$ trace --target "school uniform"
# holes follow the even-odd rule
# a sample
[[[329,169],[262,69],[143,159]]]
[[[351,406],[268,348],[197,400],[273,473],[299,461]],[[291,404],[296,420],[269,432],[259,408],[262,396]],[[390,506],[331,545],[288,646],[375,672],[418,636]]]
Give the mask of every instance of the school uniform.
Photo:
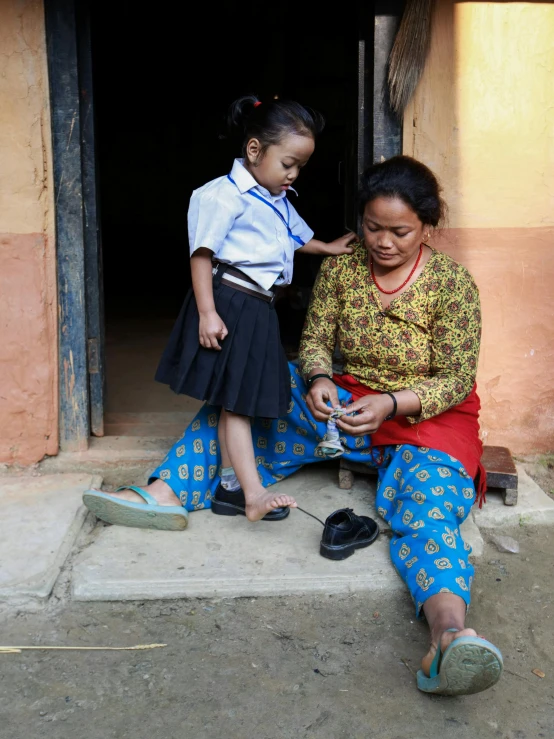
[[[228,330],[228,336],[220,343],[221,351],[203,348],[199,342],[199,315],[193,291],[189,291],[157,370],[156,380],[169,385],[176,393],[185,394],[238,414],[253,417],[277,418],[287,412],[291,397],[289,372],[286,358],[280,339],[278,320],[274,305],[276,288],[290,284],[292,279],[294,251],[313,238],[314,233],[287,200],[285,191],[275,196],[258,184],[238,158],[234,163],[230,174],[213,180],[192,193],[188,213],[188,228],[191,257],[200,246],[213,251],[213,284],[215,308]]]

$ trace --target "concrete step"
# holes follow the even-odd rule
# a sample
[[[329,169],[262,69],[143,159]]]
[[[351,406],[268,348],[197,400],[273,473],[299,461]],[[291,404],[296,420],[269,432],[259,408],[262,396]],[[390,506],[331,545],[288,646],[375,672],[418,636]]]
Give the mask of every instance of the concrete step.
[[[485,530],[496,530],[500,528],[516,526],[554,524],[554,500],[548,495],[541,488],[528,474],[520,464],[516,465],[518,480],[518,498],[517,505],[509,506],[504,505],[501,494],[493,492],[487,492],[487,502],[483,505],[482,509],[474,508],[474,518],[479,528]]]
[[[249,523],[244,517],[216,517],[210,510],[191,512],[188,530],[179,533],[134,529],[100,524],[95,541],[75,559],[72,577],[72,596],[78,600],[127,600],[190,597],[243,597],[248,596],[405,590],[390,560],[388,526],[376,513],[374,508],[375,486],[369,479],[357,479],[350,491],[339,490],[336,470],[323,464],[306,468],[274,487],[281,492],[295,496],[301,506],[323,520],[337,508],[352,507],[357,513],[373,516],[383,530],[375,543],[343,561],[330,561],[319,554],[322,525],[294,508],[285,521]],[[462,529],[464,537],[473,547],[475,557],[482,554],[483,542],[471,516]]]
[[[42,474],[54,474],[66,472],[84,472],[101,476],[107,489],[111,489],[124,484],[145,484],[149,473],[158,466],[178,437],[180,435],[155,437],[143,436],[107,436],[100,438],[91,437],[88,450],[81,452],[61,452],[55,457],[46,458],[38,465]]]
[[[1,476],[0,484],[0,600],[15,605],[40,601],[48,597],[75,542],[88,512],[81,503],[84,490],[103,484],[101,478],[85,474],[55,474],[49,475]]]

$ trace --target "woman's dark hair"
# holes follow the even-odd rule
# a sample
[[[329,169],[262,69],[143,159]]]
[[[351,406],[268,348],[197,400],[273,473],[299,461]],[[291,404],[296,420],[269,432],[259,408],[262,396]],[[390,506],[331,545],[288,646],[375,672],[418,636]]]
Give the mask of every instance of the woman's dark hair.
[[[244,157],[247,142],[252,138],[259,139],[263,153],[271,145],[279,144],[287,134],[295,134],[301,136],[310,136],[315,139],[319,133],[323,130],[325,123],[323,116],[310,108],[305,107],[294,101],[278,99],[273,99],[268,102],[262,102],[254,95],[246,95],[234,101],[230,106],[227,117],[227,126],[231,136],[238,134],[242,136],[242,153]]]
[[[446,214],[446,205],[440,195],[441,189],[437,179],[431,170],[422,163],[408,156],[401,155],[393,157],[383,162],[370,166],[362,176],[359,194],[359,208],[362,216],[367,203],[379,197],[400,199],[413,210],[423,224],[435,227],[442,221]]]

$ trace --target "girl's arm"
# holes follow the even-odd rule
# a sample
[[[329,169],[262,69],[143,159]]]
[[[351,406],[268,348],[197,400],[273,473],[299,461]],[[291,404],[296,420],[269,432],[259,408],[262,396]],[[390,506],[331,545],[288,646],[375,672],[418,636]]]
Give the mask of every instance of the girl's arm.
[[[296,249],[296,253],[303,253],[318,254],[326,256],[337,256],[343,254],[349,254],[353,252],[353,248],[348,245],[352,242],[360,239],[356,234],[350,232],[345,235],[331,242],[327,243],[321,241],[313,238],[302,247]]]
[[[201,246],[193,254],[191,258],[191,272],[193,289],[199,313],[199,340],[202,347],[222,350],[218,340],[223,340],[228,334],[227,328],[215,309],[213,294],[212,269],[212,251]]]

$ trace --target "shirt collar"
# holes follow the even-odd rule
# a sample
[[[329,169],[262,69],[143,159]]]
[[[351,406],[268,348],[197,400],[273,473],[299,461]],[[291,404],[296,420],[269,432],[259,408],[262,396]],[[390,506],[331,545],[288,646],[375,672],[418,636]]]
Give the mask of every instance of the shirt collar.
[[[265,188],[260,185],[243,165],[243,159],[235,159],[233,165],[231,172],[231,176],[242,195],[251,189],[256,189],[267,199],[273,201],[285,198],[287,193],[284,191],[277,195],[273,195]],[[294,188],[289,187],[289,191],[294,192],[298,197],[298,194]]]

